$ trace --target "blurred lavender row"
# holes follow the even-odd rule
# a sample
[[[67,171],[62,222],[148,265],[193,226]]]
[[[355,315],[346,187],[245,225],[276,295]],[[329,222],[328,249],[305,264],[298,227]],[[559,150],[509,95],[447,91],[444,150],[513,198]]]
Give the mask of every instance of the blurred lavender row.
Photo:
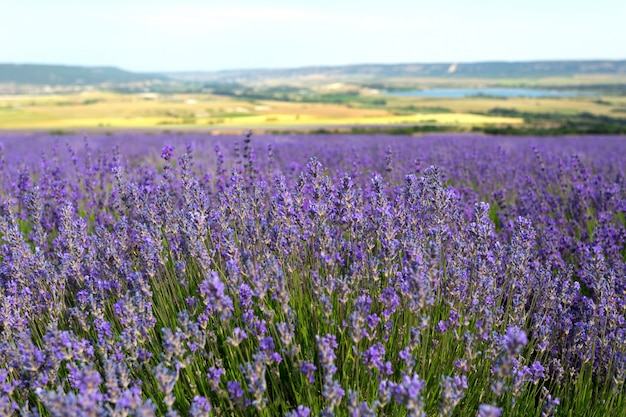
[[[401,136],[229,136],[117,133],[111,136],[53,136],[0,133],[0,414],[32,416],[222,415],[349,416],[392,415],[427,416],[480,416],[625,415],[626,334],[626,137],[505,138],[463,135]]]

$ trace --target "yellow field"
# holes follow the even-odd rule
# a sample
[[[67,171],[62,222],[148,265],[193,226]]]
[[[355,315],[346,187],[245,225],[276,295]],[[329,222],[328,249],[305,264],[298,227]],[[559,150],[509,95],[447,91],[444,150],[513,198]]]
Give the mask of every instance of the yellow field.
[[[524,123],[521,118],[495,117],[474,113],[485,113],[494,108],[504,108],[527,112],[574,114],[585,112],[616,117],[626,117],[626,98],[621,97],[533,98],[515,98],[503,99],[484,97],[457,99],[443,99],[408,97],[384,97],[386,104],[375,108],[367,108],[359,103],[346,104],[312,103],[273,101],[257,101],[204,94],[192,94],[160,95],[152,93],[136,94],[120,94],[96,91],[89,91],[71,95],[23,96],[0,96],[0,129],[52,129],[75,128],[89,129],[102,128],[149,128],[194,127],[207,129],[222,128],[250,128],[348,126],[400,125],[431,124],[466,127],[492,124],[507,125]],[[415,110],[398,112],[398,108],[408,108]]]
[[[193,123],[184,120],[176,121],[151,117],[138,117],[116,118],[111,117],[89,118],[61,118],[55,119],[45,118],[13,117],[5,119],[0,118],[0,128],[15,129],[53,128],[138,127],[194,126],[203,127],[256,127],[303,126],[309,127],[347,125],[354,126],[365,125],[369,126],[380,125],[435,123],[449,125],[517,124],[524,122],[521,118],[494,117],[462,113],[451,114],[433,114],[401,116],[329,118],[306,115],[295,115],[275,114],[213,119],[195,119]]]
[[[470,114],[466,112],[435,114],[413,114],[398,116],[385,109],[374,109],[356,108],[338,104],[321,104],[281,102],[253,102],[206,95],[160,96],[149,94],[126,95],[98,92],[67,96],[28,96],[0,97],[0,128],[12,129],[85,128],[165,127],[174,126],[220,127],[243,127],[314,126],[361,125],[427,124],[463,125],[512,124],[522,123],[521,119]]]

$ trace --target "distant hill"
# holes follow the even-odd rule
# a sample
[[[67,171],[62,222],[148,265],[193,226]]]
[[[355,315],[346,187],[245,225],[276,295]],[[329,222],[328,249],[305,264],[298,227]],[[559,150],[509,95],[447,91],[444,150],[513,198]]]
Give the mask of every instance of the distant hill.
[[[157,74],[146,74],[129,72],[115,67],[90,67],[55,65],[23,64],[0,64],[0,84],[7,83],[37,85],[56,85],[60,86],[79,85],[97,85],[107,83],[121,83],[144,82],[156,80],[163,80],[167,78]]]
[[[340,78],[354,78],[381,79],[393,77],[516,78],[602,74],[621,74],[626,76],[626,61],[594,60],[596,61],[552,61],[516,62],[447,63],[369,64],[338,66],[318,66],[283,69],[256,69],[165,73],[136,73],[113,67],[94,67],[27,64],[0,64],[0,84],[68,86],[134,83],[139,82],[178,80],[178,81],[223,82],[312,77],[335,79]]]
[[[386,64],[369,64],[338,66],[320,66],[285,69],[264,69],[232,70],[212,72],[190,72],[168,73],[169,77],[183,81],[223,81],[254,80],[322,76],[335,78],[340,77],[353,77],[358,76],[372,78],[405,77],[458,77],[499,78],[562,76],[570,76],[578,74],[626,74],[626,60],[614,61],[602,60],[592,61],[546,61],[524,62],[484,62],[478,63]]]

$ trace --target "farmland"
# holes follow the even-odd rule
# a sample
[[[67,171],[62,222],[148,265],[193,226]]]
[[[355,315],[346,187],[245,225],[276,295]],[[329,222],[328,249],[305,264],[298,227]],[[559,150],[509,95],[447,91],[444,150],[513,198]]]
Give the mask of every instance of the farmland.
[[[19,415],[261,416],[355,415],[434,416],[625,416],[626,340],[626,141],[620,135],[554,138],[444,134],[415,137],[370,135],[210,135],[198,130],[173,133],[119,131],[109,134],[71,135],[53,138],[46,132],[1,132],[0,137],[0,337],[0,415]],[[92,96],[31,98],[6,112],[21,110],[25,126],[52,128],[54,120],[69,120],[78,107],[90,123],[100,120],[106,102],[111,123],[127,116],[163,118],[159,112],[171,109],[182,120],[183,110],[199,104],[210,116],[232,120],[288,114],[307,118],[302,106],[326,122],[336,113],[349,120],[365,117],[392,120],[388,110],[334,104],[254,102],[262,116],[241,115],[242,99],[206,101],[199,95],[165,103],[129,95],[96,93]],[[449,101],[427,102],[437,116],[473,114]],[[531,112],[533,104],[520,98],[516,108]],[[542,107],[564,105],[561,101],[541,101]]]
[[[556,77],[514,78],[369,77],[359,76],[309,76],[228,81],[173,81],[168,84],[112,84],[106,88],[97,86],[15,87],[17,93],[0,95],[0,129],[35,130],[66,130],[117,131],[131,128],[156,130],[175,129],[221,132],[243,131],[250,128],[263,132],[285,131],[306,132],[321,130],[341,132],[405,131],[401,128],[413,127],[415,132],[432,130],[445,131],[483,131],[506,133],[507,129],[523,134],[626,133],[626,106],[625,77],[620,74],[591,74]],[[406,90],[501,88],[511,87],[577,94],[569,97],[499,97],[481,94],[462,98],[412,97],[391,95]]]
[[[267,128],[287,126],[308,126],[319,127],[341,125],[391,125],[425,123],[465,126],[488,124],[514,124],[523,122],[520,118],[472,114],[468,112],[428,112],[412,111],[400,115],[384,108],[362,108],[330,103],[307,103],[301,104],[277,101],[253,101],[209,95],[167,95],[145,94],[127,95],[95,92],[71,96],[56,96],[0,98],[0,128],[42,129],[65,128],[123,128],[142,127],[161,128],[165,127],[228,128]]]
[[[118,130],[126,128],[148,128],[155,129],[182,128],[203,130],[238,129],[253,128],[267,130],[278,128],[314,128],[340,126],[392,126],[421,124],[452,127],[457,130],[467,130],[474,126],[502,125],[515,126],[524,124],[524,117],[495,115],[491,111],[504,108],[537,115],[548,114],[567,119],[584,112],[626,121],[626,100],[616,96],[608,99],[588,98],[510,98],[505,100],[491,97],[456,99],[410,98],[400,97],[387,98],[384,105],[373,106],[357,101],[353,103],[305,103],[263,100],[259,101],[212,95],[184,94],[167,95],[149,94],[121,94],[102,92],[88,92],[74,95],[42,96],[0,96],[0,128],[30,130],[59,129]]]

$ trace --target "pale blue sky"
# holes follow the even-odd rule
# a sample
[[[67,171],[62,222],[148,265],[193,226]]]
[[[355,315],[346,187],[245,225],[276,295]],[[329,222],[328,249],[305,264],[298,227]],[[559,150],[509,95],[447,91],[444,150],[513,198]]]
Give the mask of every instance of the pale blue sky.
[[[592,59],[626,59],[626,1],[622,0],[528,0],[522,1],[500,0],[382,0],[317,0],[313,1],[251,0],[214,1],[180,0],[175,3],[156,0],[0,0],[0,62],[73,64],[80,65],[112,65],[135,71],[172,71],[253,68],[279,68],[315,65],[337,65],[362,63],[467,62],[505,60]]]

